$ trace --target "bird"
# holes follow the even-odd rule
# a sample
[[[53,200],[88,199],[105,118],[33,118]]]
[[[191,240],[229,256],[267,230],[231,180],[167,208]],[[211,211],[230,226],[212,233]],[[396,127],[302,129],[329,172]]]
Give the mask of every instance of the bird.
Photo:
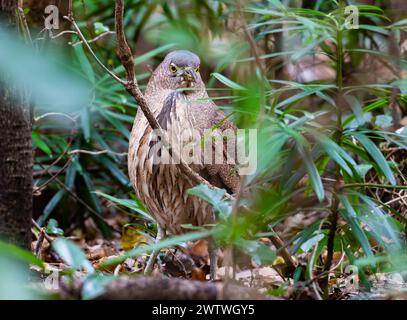
[[[134,121],[130,137],[128,156],[128,169],[130,180],[137,196],[157,222],[157,232],[156,243],[168,235],[179,235],[188,231],[183,225],[201,226],[215,223],[215,217],[214,210],[209,203],[186,192],[197,184],[184,174],[177,163],[169,163],[157,161],[160,156],[164,158],[164,151],[160,144],[160,138],[150,126],[140,107]],[[148,106],[166,135],[171,138],[171,148],[182,142],[184,136],[190,137],[197,133],[201,136],[208,130],[218,129],[222,132],[228,130],[236,133],[237,128],[225,113],[221,111],[209,97],[200,73],[200,57],[188,50],[177,50],[169,52],[153,72],[147,84],[144,95]],[[235,193],[239,190],[240,178],[236,163],[208,161],[209,163],[191,163],[189,167],[214,186],[225,190],[231,194]],[[210,239],[208,247],[210,263],[210,278],[214,281],[217,265],[217,246]],[[145,269],[145,274],[151,273],[158,254],[157,250],[152,253]],[[224,160],[235,151],[228,150],[224,142],[221,151],[217,151]],[[159,151],[153,152],[154,148]]]

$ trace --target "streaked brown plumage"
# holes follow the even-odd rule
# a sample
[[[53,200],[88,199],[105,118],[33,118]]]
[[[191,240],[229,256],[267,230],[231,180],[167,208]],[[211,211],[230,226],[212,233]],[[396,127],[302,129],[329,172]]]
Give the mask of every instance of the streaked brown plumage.
[[[153,165],[150,150],[156,140],[152,134],[152,130],[141,110],[138,110],[133,126],[130,140],[128,165],[129,169],[129,174],[137,195],[156,220],[160,227],[170,234],[179,234],[187,231],[182,228],[181,224],[191,224],[197,226],[214,222],[214,215],[211,206],[204,201],[194,196],[188,195],[186,191],[195,185],[180,170],[176,164],[163,164]],[[197,130],[202,134],[205,129],[209,129],[220,124],[219,130],[236,129],[233,123],[225,119],[225,114],[218,110],[215,104],[208,97],[206,90],[199,73],[199,58],[194,54],[188,51],[175,51],[169,53],[153,73],[148,83],[145,93],[146,100],[161,126],[168,133],[177,136],[191,129]],[[224,164],[192,164],[191,168],[214,185],[234,194],[237,190],[240,180],[234,165]],[[194,90],[180,91],[176,89],[190,87]]]

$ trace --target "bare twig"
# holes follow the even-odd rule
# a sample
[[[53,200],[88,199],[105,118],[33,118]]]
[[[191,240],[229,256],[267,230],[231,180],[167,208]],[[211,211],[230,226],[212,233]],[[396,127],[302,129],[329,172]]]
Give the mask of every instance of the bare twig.
[[[37,187],[35,186],[33,189],[33,194],[41,194],[39,193],[43,190],[52,182],[67,168],[71,161],[71,158],[68,159],[68,160],[61,169],[57,171],[54,175],[51,175],[51,179],[50,177],[46,182],[41,185]]]
[[[104,150],[96,151],[84,150],[76,149],[71,151],[70,150],[69,154],[77,154],[81,153],[91,155],[92,155],[111,154],[119,156],[126,156],[128,152],[124,152],[120,153],[109,150]]]
[[[116,229],[107,223],[102,216],[91,207],[84,201],[80,198],[57,177],[57,174],[54,178],[55,182],[56,182],[78,202],[86,208],[90,213],[93,216],[102,222],[110,228],[117,233],[121,234],[121,231]],[[44,170],[48,171],[41,163],[40,165]]]
[[[109,35],[115,34],[115,32],[111,31],[108,31],[104,32],[92,39],[87,41],[89,44],[97,41]],[[70,44],[74,47],[78,45],[83,44],[83,42],[82,40],[74,43],[72,43]]]
[[[241,2],[240,0],[236,2],[238,11],[242,22],[244,31],[247,41],[248,41],[254,57],[255,63],[257,67],[261,73],[262,78],[266,81],[267,81],[266,73],[266,69],[261,59],[258,51],[258,47],[248,26],[242,9]]]
[[[350,184],[345,184],[344,183],[343,188],[363,187],[371,188],[390,189],[407,189],[407,186],[399,185],[388,185],[384,184],[368,183],[352,183]]]
[[[70,22],[74,28],[77,34],[83,43],[86,48],[93,57],[99,66],[104,70],[114,79],[118,82],[122,84],[126,83],[116,75],[109,69],[104,65],[96,55],[86,39],[82,33],[73,16],[72,9],[71,0],[69,6],[70,8],[68,14],[68,16],[64,16],[64,18]]]
[[[61,173],[65,170],[70,163],[72,159],[68,159],[68,160],[65,164],[61,169],[56,171],[55,174],[52,173],[47,169],[44,171],[46,172],[52,176],[48,181],[41,186],[39,187],[34,187],[33,193],[39,193],[51,182]],[[68,151],[71,147],[73,142],[73,132],[75,128],[72,128],[70,132],[70,137],[67,145],[65,149],[59,156],[56,160],[51,163],[48,167],[49,168],[51,168],[61,161],[65,156],[68,152]],[[76,119],[75,119],[68,115],[63,113],[47,113],[33,120],[38,121],[40,121],[39,120],[48,116],[61,116],[65,117],[69,119],[74,123],[76,128],[77,122],[76,124]]]
[[[38,225],[34,219],[32,219],[32,223],[35,228],[40,232],[44,229],[43,228]],[[44,231],[44,236],[46,240],[50,243],[52,243],[53,239],[45,232],[45,229]]]
[[[51,112],[43,114],[42,115],[34,118],[34,121],[37,122],[43,119],[44,118],[51,116],[59,116],[64,117],[70,120],[76,124],[76,119],[73,117],[65,113]]]
[[[277,250],[277,254],[281,255],[281,256],[287,265],[288,267],[295,268],[297,264],[293,259],[288,251],[285,247],[284,243],[278,235],[273,229],[271,229],[274,233],[275,235],[270,237],[270,240]]]
[[[40,257],[42,245],[44,240],[45,234],[46,234],[44,229],[42,228],[39,233],[36,245],[34,251],[34,252],[37,257]]]

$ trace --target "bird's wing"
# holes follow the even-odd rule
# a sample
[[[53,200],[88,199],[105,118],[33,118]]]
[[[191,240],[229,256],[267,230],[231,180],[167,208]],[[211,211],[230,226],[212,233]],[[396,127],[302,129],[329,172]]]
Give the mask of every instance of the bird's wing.
[[[226,189],[230,193],[235,193],[239,190],[240,178],[238,171],[237,164],[229,164],[226,162],[228,153],[235,160],[237,161],[236,150],[227,150],[227,141],[224,140],[223,145],[223,164],[205,164],[198,172],[212,184],[220,188]],[[218,110],[216,105],[211,101],[206,101],[201,104],[193,106],[195,120],[197,127],[202,130],[216,128],[223,132],[226,130],[230,130],[234,132],[236,138],[236,127],[223,112]]]

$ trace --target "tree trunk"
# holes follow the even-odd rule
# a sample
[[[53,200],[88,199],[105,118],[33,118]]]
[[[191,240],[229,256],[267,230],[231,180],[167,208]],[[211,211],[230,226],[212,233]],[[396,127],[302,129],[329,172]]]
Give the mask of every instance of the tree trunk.
[[[26,248],[30,248],[31,236],[30,230],[32,213],[32,166],[31,119],[30,115],[29,104],[22,93],[23,90],[17,91],[16,88],[19,84],[13,83],[3,74],[0,79],[0,129],[1,133],[0,144],[0,238]],[[15,23],[17,0],[0,0],[0,22],[11,29]],[[8,63],[4,61],[1,63]]]

